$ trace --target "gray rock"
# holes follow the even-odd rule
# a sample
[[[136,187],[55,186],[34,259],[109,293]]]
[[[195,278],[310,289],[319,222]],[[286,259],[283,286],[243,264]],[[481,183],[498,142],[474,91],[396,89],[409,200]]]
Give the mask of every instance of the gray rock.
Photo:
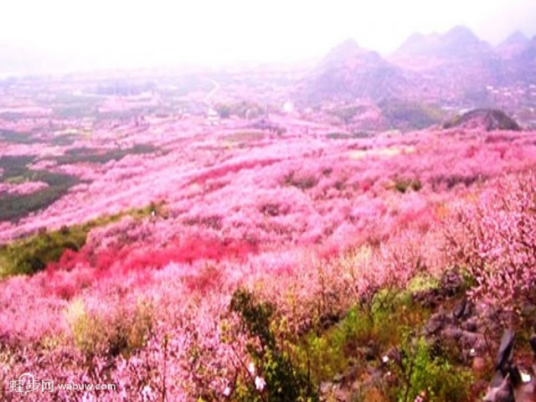
[[[507,377],[503,379],[501,384],[497,387],[490,387],[488,391],[483,400],[485,402],[515,402],[515,396],[513,387],[510,380],[507,375]],[[497,380],[499,378],[497,375]]]
[[[504,331],[495,363],[495,368],[501,370],[504,374],[511,362],[513,355],[513,348],[515,337],[515,333],[510,329]]]
[[[461,319],[465,314],[467,306],[467,300],[468,299],[464,298],[459,302],[458,302],[453,312],[453,314],[454,318],[459,319]]]
[[[495,402],[515,402],[515,397],[514,390],[512,386],[509,382],[506,382],[505,385],[501,386],[498,390],[495,396]]]
[[[430,336],[436,334],[443,329],[445,324],[441,321],[436,321],[430,320],[425,327],[425,332],[427,336]]]
[[[441,335],[447,338],[458,340],[460,339],[463,333],[463,331],[453,326],[450,326],[446,328],[441,332]]]
[[[469,349],[474,348],[477,343],[482,337],[481,335],[476,333],[462,330],[459,338],[463,348],[465,349]]]
[[[461,328],[466,331],[473,332],[477,332],[478,328],[478,321],[477,317],[471,317],[466,321],[461,324]]]
[[[443,330],[446,326],[451,324],[454,322],[453,317],[441,312],[439,312],[432,315],[429,320],[424,330],[427,336],[434,335]]]

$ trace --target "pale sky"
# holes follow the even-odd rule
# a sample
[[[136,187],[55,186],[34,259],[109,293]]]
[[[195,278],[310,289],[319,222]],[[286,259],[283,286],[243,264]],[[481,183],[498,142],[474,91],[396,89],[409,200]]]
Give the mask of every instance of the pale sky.
[[[362,46],[386,53],[394,50],[415,30],[424,33],[443,32],[457,25],[466,25],[482,38],[497,44],[516,29],[522,29],[530,38],[536,34],[536,0],[328,0],[324,1],[280,0],[259,1],[253,0],[107,0],[4,0],[0,14],[0,44],[24,46],[91,59],[110,65],[153,65],[176,62],[201,63],[216,63],[234,61],[255,61],[286,62],[320,57],[336,44],[348,38],[353,38]]]

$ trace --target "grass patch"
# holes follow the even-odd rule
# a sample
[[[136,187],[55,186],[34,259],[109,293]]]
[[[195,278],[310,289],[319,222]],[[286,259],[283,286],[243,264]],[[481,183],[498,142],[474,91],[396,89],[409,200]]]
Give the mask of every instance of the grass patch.
[[[260,140],[264,138],[264,134],[263,132],[253,131],[239,131],[225,137],[224,141],[233,143],[246,142],[250,142]]]
[[[4,183],[19,184],[29,181],[39,181],[47,183],[48,187],[31,194],[11,194],[0,197],[0,220],[4,220],[15,221],[33,212],[46,207],[50,205],[67,193],[70,188],[79,182],[77,178],[72,176],[59,173],[54,173],[46,171],[34,171],[27,168],[27,165],[35,160],[35,156],[4,156],[0,158],[0,166],[4,171],[2,178]]]
[[[59,174],[53,174],[46,172],[37,172],[40,173],[46,173],[46,181],[49,182],[49,187],[43,189],[31,194],[15,194],[4,196],[0,198],[0,220],[5,221],[16,221],[26,216],[31,213],[47,207],[52,204],[63,196],[68,192],[69,188],[78,183],[78,179],[71,176]]]
[[[102,97],[68,94],[66,93],[57,95],[53,102],[54,105],[53,110],[53,114],[63,119],[77,119],[85,117],[92,116],[98,112],[98,104],[102,101]]]
[[[79,182],[78,178],[69,175],[44,171],[35,171],[27,169],[26,165],[34,160],[34,156],[5,156],[0,159],[0,168],[4,169],[3,182],[14,184],[20,184],[29,181],[39,181],[47,183],[48,187],[31,194],[9,194],[0,197],[0,220],[15,221],[31,213],[50,205],[67,193],[70,188]]]
[[[24,118],[26,118],[26,113],[22,112],[2,112],[4,113],[0,113],[0,119],[4,120],[11,121],[11,122],[20,120]]]
[[[397,400],[402,402],[413,401],[419,396],[427,400],[440,402],[455,401],[469,401],[471,394],[471,386],[473,379],[469,369],[457,367],[451,364],[443,356],[435,356],[430,345],[423,337],[406,341],[401,352],[403,357],[399,367],[394,368],[398,371],[398,376],[403,379],[404,385],[398,388]]]
[[[165,213],[162,204],[152,204],[144,208],[128,210],[117,214],[101,217],[83,224],[66,227],[53,231],[43,230],[36,234],[0,247],[0,278],[21,274],[33,274],[44,269],[48,263],[57,262],[66,250],[79,251],[86,242],[89,232],[96,227],[101,227],[117,221],[127,215],[138,219],[142,219],[155,213],[160,215]]]
[[[266,379],[267,389],[281,390],[286,387],[295,388],[299,396],[319,397],[316,393],[308,394],[309,390],[321,390],[321,400],[331,401],[338,396],[340,391],[352,401],[388,401],[411,402],[421,396],[424,400],[444,402],[449,401],[469,401],[472,397],[474,379],[469,368],[452,358],[448,350],[443,350],[422,337],[422,331],[434,309],[421,303],[414,297],[417,293],[437,289],[440,285],[438,279],[425,275],[418,275],[403,289],[382,289],[369,299],[364,299],[347,312],[341,320],[329,327],[315,326],[306,333],[295,333],[286,326],[287,319],[279,314],[271,303],[257,300],[250,292],[236,291],[230,309],[239,314],[241,321],[239,332],[248,336],[247,350],[260,376]],[[234,388],[233,400],[258,400],[269,395],[254,389],[251,378],[239,374]],[[227,337],[231,343],[238,333],[230,332]],[[268,398],[264,400],[280,400]]]
[[[473,380],[470,369],[449,361],[448,356],[438,354],[426,340],[418,335],[432,313],[430,308],[424,307],[413,299],[413,293],[437,288],[439,282],[432,278],[420,276],[411,281],[406,289],[398,291],[383,290],[377,293],[370,303],[354,306],[339,323],[322,333],[310,332],[297,343],[291,344],[292,356],[298,363],[298,367],[310,370],[310,374],[315,384],[332,381],[343,373],[359,380],[351,395],[353,401],[386,401],[391,400],[403,402],[414,401],[419,396],[426,396],[425,400],[441,401],[468,401],[471,397],[471,387]],[[389,372],[389,378],[378,381],[367,382],[372,368],[382,369],[385,373]],[[386,351],[397,351],[387,359],[385,357]]]
[[[310,368],[312,376],[316,383],[332,379],[335,374],[343,372],[348,367],[357,362],[372,359],[379,359],[381,353],[390,348],[399,345],[408,331],[423,326],[431,311],[414,302],[409,291],[393,293],[385,290],[377,294],[370,305],[353,307],[338,324],[322,333],[311,332],[304,337],[294,349],[295,358],[300,362],[300,366]]]
[[[50,141],[51,144],[57,146],[68,146],[72,144],[77,138],[77,134],[61,134],[53,137]]]
[[[92,163],[103,164],[113,160],[117,161],[128,155],[138,155],[152,153],[157,149],[154,146],[146,144],[138,144],[131,148],[123,149],[96,149],[83,147],[71,149],[66,151],[65,155],[55,158],[58,164]]]
[[[10,130],[0,130],[0,141],[2,141],[17,144],[30,144],[36,141],[35,140],[30,133],[19,132]]]
[[[327,136],[328,139],[338,140],[357,139],[369,138],[373,136],[374,134],[369,132],[361,131],[359,132],[348,133],[338,132],[328,133]]]
[[[34,160],[35,156],[25,155],[23,156],[4,156],[0,157],[0,168],[4,171],[3,175],[4,179],[8,178],[12,176],[18,176],[22,175],[27,171],[26,166]]]
[[[382,115],[388,123],[390,127],[394,128],[413,129],[422,129],[442,122],[444,115],[443,111],[439,108],[431,105],[400,100],[385,100],[379,104],[382,111]]]

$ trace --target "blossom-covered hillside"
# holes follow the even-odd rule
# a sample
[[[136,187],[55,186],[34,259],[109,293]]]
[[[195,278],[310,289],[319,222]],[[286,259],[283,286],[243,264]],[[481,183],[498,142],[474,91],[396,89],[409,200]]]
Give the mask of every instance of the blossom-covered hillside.
[[[25,372],[57,382],[116,383],[118,392],[88,391],[77,396],[85,400],[202,401],[223,400],[263,401],[332,399],[343,394],[364,400],[412,400],[422,393],[435,392],[439,401],[455,390],[459,400],[472,400],[482,389],[477,380],[489,381],[488,349],[478,342],[483,323],[474,328],[474,344],[454,344],[436,359],[417,330],[439,305],[418,301],[442,284],[446,275],[463,274],[463,283],[440,304],[445,308],[463,293],[476,305],[500,306],[511,312],[533,301],[534,190],[532,170],[536,163],[536,133],[438,128],[403,134],[389,132],[369,138],[334,137],[331,127],[279,115],[271,122],[285,130],[250,128],[247,121],[233,120],[219,126],[209,126],[196,116],[177,121],[153,121],[151,126],[118,127],[121,154],[112,154],[103,129],[94,131],[102,146],[82,151],[81,145],[48,145],[37,153],[31,144],[11,143],[6,150],[12,158],[5,168],[22,172],[47,171],[76,178],[65,194],[48,206],[2,224],[0,315],[0,397],[7,401],[23,397],[9,391],[9,382]],[[408,372],[412,350],[419,358],[420,370],[437,370],[436,377],[450,379],[446,386]],[[47,180],[3,186],[8,193],[40,192]],[[27,396],[43,400],[71,400],[70,392],[60,390]],[[352,391],[335,379],[350,369],[355,370]],[[389,367],[390,353],[402,353],[399,366]],[[455,348],[472,357],[451,363]],[[482,368],[473,372],[470,361],[481,361]],[[33,155],[27,160],[14,159],[16,155]],[[150,142],[152,148],[138,148]]]

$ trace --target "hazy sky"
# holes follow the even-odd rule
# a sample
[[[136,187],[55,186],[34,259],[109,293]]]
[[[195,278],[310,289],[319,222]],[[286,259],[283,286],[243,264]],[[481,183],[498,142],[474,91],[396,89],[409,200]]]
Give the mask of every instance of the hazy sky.
[[[521,29],[531,37],[536,34],[536,0],[329,0],[325,1],[277,0],[261,1],[249,0],[100,0],[8,0],[3,2],[0,17],[0,43],[29,46],[49,51],[69,52],[72,56],[89,58],[110,64],[157,64],[167,62],[184,62],[197,63],[239,61],[291,61],[319,57],[339,42],[351,36],[361,45],[385,53],[393,50],[415,31],[426,33],[436,31],[443,32],[455,25],[463,24],[471,28],[481,37],[492,42],[501,41],[515,29]]]

